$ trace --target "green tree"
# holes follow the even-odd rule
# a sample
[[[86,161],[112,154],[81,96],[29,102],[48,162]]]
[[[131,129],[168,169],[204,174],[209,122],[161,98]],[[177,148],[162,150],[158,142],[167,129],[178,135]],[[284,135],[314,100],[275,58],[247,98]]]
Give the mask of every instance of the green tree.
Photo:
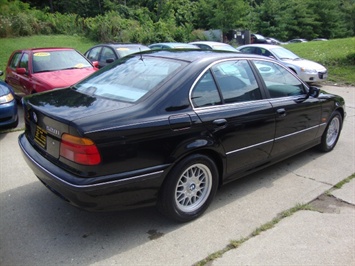
[[[231,29],[235,29],[242,28],[246,27],[247,23],[246,17],[250,11],[250,6],[243,0],[200,0],[198,3],[198,20],[196,24],[199,28],[210,29],[221,29],[224,33]]]

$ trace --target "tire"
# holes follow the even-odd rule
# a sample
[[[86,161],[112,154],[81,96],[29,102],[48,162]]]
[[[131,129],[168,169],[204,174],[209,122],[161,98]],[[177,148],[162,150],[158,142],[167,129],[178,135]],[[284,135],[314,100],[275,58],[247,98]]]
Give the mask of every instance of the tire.
[[[335,111],[332,115],[324,132],[322,136],[320,145],[318,147],[321,151],[326,152],[328,152],[332,150],[335,146],[336,145],[339,138],[342,127],[342,118],[341,114],[337,111]]]
[[[188,222],[202,215],[212,201],[217,190],[218,182],[218,172],[215,164],[209,157],[202,155],[196,154],[187,157],[175,166],[167,177],[166,181],[163,186],[160,194],[157,207],[161,213],[169,218],[179,222]]]

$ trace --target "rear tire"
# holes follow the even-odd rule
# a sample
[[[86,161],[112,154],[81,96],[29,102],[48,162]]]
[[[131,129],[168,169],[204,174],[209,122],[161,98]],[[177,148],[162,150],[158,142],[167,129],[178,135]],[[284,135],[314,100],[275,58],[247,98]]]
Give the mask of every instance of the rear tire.
[[[217,190],[218,182],[218,172],[215,164],[209,157],[202,155],[196,154],[187,157],[175,166],[167,177],[166,181],[163,186],[160,195],[157,206],[160,212],[167,217],[179,222],[187,222],[197,218],[206,210],[212,201]]]
[[[321,151],[326,152],[328,152],[332,150],[335,146],[336,145],[339,138],[342,127],[342,118],[341,114],[337,111],[335,111],[332,115],[324,132],[322,136],[320,145],[318,147]]]

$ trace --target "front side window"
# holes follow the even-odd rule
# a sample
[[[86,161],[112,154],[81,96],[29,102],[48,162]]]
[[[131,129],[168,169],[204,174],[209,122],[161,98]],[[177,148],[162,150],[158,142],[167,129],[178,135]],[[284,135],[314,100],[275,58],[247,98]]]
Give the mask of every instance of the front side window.
[[[93,48],[88,52],[87,57],[89,60],[93,61],[97,61],[99,60],[100,50],[101,52],[101,47],[95,47]]]
[[[27,53],[24,53],[20,61],[19,67],[21,68],[25,68],[27,72],[28,70],[28,63],[29,57]]]
[[[265,83],[267,89],[270,95],[270,97],[275,98],[292,96],[305,94],[306,92],[303,85],[301,81],[297,79],[297,78],[284,68],[277,64],[272,62],[260,61],[255,60],[254,63]]]
[[[20,60],[21,56],[21,52],[19,52],[15,54],[14,55],[11,60],[10,65],[11,68],[14,69],[18,67],[18,64]]]
[[[115,60],[117,58],[114,52],[111,48],[105,47],[103,47],[101,54],[100,61],[99,59],[100,63],[106,63],[106,60],[111,59]]]
[[[148,93],[158,87],[163,82],[171,78],[179,68],[187,64],[187,63],[180,61],[157,58],[138,56],[133,57],[126,57],[96,72],[92,75],[75,85],[74,89],[85,94],[97,96],[115,100],[130,102],[136,102]]]

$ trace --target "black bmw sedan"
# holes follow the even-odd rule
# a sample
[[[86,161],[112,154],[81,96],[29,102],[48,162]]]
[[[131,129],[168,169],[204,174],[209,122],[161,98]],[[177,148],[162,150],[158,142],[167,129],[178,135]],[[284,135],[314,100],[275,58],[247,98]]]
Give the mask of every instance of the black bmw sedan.
[[[172,51],[154,51],[131,55],[115,62],[71,87],[28,96],[23,99],[26,129],[19,139],[19,143],[27,162],[41,182],[54,193],[71,204],[89,210],[100,211],[115,210],[154,205],[165,215],[177,221],[184,222],[197,218],[206,210],[220,186],[314,146],[325,152],[331,151],[337,143],[345,115],[344,100],[339,96],[328,94],[315,87],[309,87],[283,65],[269,58],[252,55],[223,52],[170,50]]]

